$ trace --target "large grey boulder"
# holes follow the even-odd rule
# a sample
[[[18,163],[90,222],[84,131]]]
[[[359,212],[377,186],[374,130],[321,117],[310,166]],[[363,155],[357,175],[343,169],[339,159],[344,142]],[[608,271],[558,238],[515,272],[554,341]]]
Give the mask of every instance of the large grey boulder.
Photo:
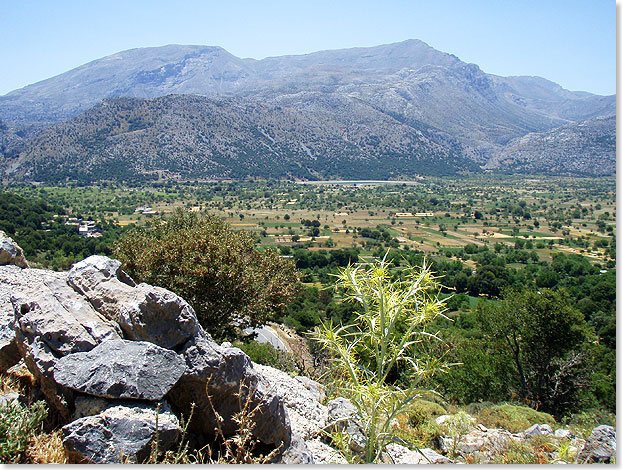
[[[142,283],[137,286],[126,273],[122,271],[120,262],[103,256],[92,256],[72,266],[68,274],[68,282],[78,292],[85,296],[94,308],[106,318],[117,323],[123,331],[125,338],[137,341],[148,341],[168,349],[172,349],[183,344],[197,333],[199,326],[194,310],[186,301],[169,290]]]
[[[579,453],[577,457],[577,463],[610,463],[616,454],[616,435],[615,430],[612,426],[606,425],[601,425],[594,429],[588,438],[583,448]]]
[[[23,268],[28,268],[29,266],[24,256],[21,248],[9,237],[2,231],[0,231],[0,266],[7,265],[14,265]]]
[[[246,405],[251,414],[250,421],[253,427],[253,435],[262,442],[266,444],[289,446],[291,438],[290,422],[281,397],[270,390],[270,385],[258,375],[247,355],[237,348],[224,348],[216,344],[204,333],[200,333],[188,342],[181,352],[186,362],[186,371],[167,396],[173,406],[183,410],[189,410],[192,404],[197,405],[189,428],[194,432],[204,435],[213,435],[218,424],[226,435],[234,435],[239,427],[235,417]]]
[[[122,338],[118,326],[102,317],[82,298],[67,285],[66,274],[40,270],[28,270],[29,276],[22,276],[26,282],[19,290],[15,289],[12,297],[12,301],[19,329],[26,335],[39,336],[59,356],[92,349],[102,341]]]
[[[74,265],[68,274],[32,269],[21,269],[15,265],[0,266],[0,367],[9,367],[21,359],[37,381],[57,420],[67,422],[79,418],[67,429],[68,445],[77,456],[82,446],[86,449],[80,459],[87,461],[108,461],[111,450],[89,450],[88,438],[81,445],[79,437],[91,432],[89,439],[126,439],[120,436],[133,426],[134,418],[117,419],[103,397],[139,400],[169,399],[178,414],[188,419],[194,402],[196,407],[189,429],[204,437],[214,436],[219,426],[227,436],[238,432],[240,412],[246,415],[246,422],[259,442],[285,450],[290,443],[292,436],[290,423],[284,403],[269,380],[256,371],[247,355],[237,348],[217,346],[198,324],[194,311],[183,299],[168,290],[143,284],[136,285],[121,269],[119,261],[96,255]],[[301,436],[298,454],[290,456],[301,461],[309,461]],[[316,385],[299,381],[298,385],[316,397],[320,390]],[[133,449],[134,455],[139,455],[141,451]]]
[[[4,272],[14,270],[20,270],[20,268],[14,266],[8,267],[0,267],[0,373],[4,373],[11,367],[19,362],[21,357],[17,348],[15,326],[15,314],[11,300],[12,291],[10,287],[2,282],[4,277]]]
[[[291,377],[286,373],[271,367],[257,364],[253,364],[254,369],[268,382],[270,390],[282,397],[289,417],[292,431],[305,440],[318,436],[326,425],[328,418],[328,408],[319,402],[321,385],[307,378]]]
[[[117,325],[107,320],[94,310],[89,303],[68,286],[65,273],[58,273],[35,269],[22,269],[11,266],[2,266],[0,270],[0,285],[11,301],[11,307],[7,306],[6,301],[1,305],[6,316],[10,318],[9,307],[13,313],[12,328],[14,336],[13,340],[18,353],[30,371],[40,383],[41,389],[49,403],[63,418],[69,418],[71,411],[71,392],[57,385],[53,379],[52,374],[56,361],[65,355],[92,349],[101,342],[110,339],[120,339],[121,331]],[[7,354],[2,354],[5,361]]]
[[[151,449],[151,445],[157,434],[160,449],[167,450],[173,446],[181,434],[178,420],[167,405],[163,404],[157,413],[157,405],[135,402],[120,402],[107,408],[99,414],[78,419],[62,427],[64,445],[72,463],[96,463],[107,464],[140,463],[148,459]],[[158,429],[156,433],[156,413]]]
[[[67,355],[58,360],[54,367],[54,378],[57,383],[70,389],[98,397],[113,398],[126,398],[150,400],[161,400],[185,372],[185,361],[175,352],[160,347],[152,343],[123,340],[105,341],[90,351]]]
[[[327,403],[328,415],[328,423],[325,429],[326,433],[341,432],[347,434],[350,438],[349,444],[352,451],[357,452],[363,452],[366,444],[366,440],[363,426],[358,416],[358,412],[355,406],[347,398],[339,397]]]

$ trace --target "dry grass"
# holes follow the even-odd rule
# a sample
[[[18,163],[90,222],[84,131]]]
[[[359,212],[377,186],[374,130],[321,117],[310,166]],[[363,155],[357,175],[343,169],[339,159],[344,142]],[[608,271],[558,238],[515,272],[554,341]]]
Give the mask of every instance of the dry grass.
[[[63,445],[61,431],[57,430],[51,433],[47,433],[33,434],[31,438],[27,449],[25,453],[25,463],[32,464],[68,464],[68,458]]]
[[[17,378],[11,375],[0,375],[0,395],[4,395],[9,393],[16,392],[21,394],[24,391],[22,386]]]
[[[256,424],[254,416],[259,410],[260,404],[254,405],[252,402],[255,390],[241,384],[237,395],[240,406],[240,411],[234,414],[232,418],[237,425],[237,434],[226,438],[220,423],[224,420],[216,411],[213,406],[210,395],[207,390],[209,401],[212,411],[216,417],[217,427],[217,435],[221,438],[223,443],[222,448],[214,461],[210,454],[210,463],[225,464],[263,464],[270,463],[281,450],[282,444],[278,447],[266,455],[257,455],[254,451],[258,441],[253,435],[253,430]]]

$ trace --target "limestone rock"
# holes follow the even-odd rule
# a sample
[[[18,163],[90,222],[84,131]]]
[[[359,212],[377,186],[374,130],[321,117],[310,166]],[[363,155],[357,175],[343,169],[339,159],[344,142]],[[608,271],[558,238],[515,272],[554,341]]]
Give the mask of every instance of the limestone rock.
[[[28,268],[29,266],[24,256],[21,248],[9,237],[2,231],[0,231],[0,266],[7,265],[14,265],[23,268]]]
[[[12,301],[19,329],[27,336],[38,336],[59,356],[77,352],[88,351],[104,340],[113,339],[120,339],[120,331],[118,327],[100,315],[66,284],[66,274],[39,270],[29,270],[35,276],[23,277],[25,282],[20,289],[13,292]]]
[[[325,391],[325,387],[321,384],[305,376],[297,376],[293,378],[304,385],[304,387],[314,396],[315,400],[321,403],[326,398]]]
[[[530,427],[524,431],[524,435],[528,438],[539,435],[552,435],[553,433],[551,426],[547,424],[535,424]]]
[[[125,398],[151,400],[161,400],[179,379],[185,370],[185,361],[174,352],[151,343],[125,340],[113,340],[104,342],[88,352],[76,353],[65,356],[58,360],[54,367],[54,378],[56,382],[65,387],[94,396],[109,398]]]
[[[615,430],[612,426],[606,425],[602,425],[595,428],[588,438],[583,448],[579,453],[577,459],[577,463],[610,463],[616,454],[616,435]]]
[[[510,432],[502,429],[493,429],[487,428],[485,432],[476,428],[461,437],[457,444],[451,437],[443,436],[436,437],[433,442],[435,447],[443,454],[448,454],[454,451],[459,455],[465,457],[469,455],[480,455],[483,464],[491,455],[505,452],[509,449],[511,441],[516,439]]]
[[[111,406],[99,414],[78,419],[64,426],[62,430],[64,436],[63,443],[68,453],[71,463],[96,463],[107,464],[142,463],[149,455],[152,442],[156,435],[156,406],[152,404],[121,402],[115,406]],[[163,450],[170,448],[177,440],[181,433],[178,420],[166,404],[160,408],[157,416],[158,428],[159,447]]]
[[[350,448],[355,452],[363,452],[366,444],[366,439],[364,434],[362,425],[357,417],[357,409],[347,398],[339,397],[327,403],[328,413],[328,424],[325,430],[330,433],[335,432],[342,432],[350,436]]]
[[[435,420],[436,424],[439,425],[439,426],[444,424],[451,416],[449,415],[440,415],[442,416],[438,416]]]
[[[109,399],[84,395],[86,396],[76,396],[74,401],[75,409],[72,418],[73,421],[84,417],[96,415],[100,413],[111,406],[118,401],[109,400]]]
[[[292,432],[300,435],[302,439],[307,440],[317,436],[326,425],[328,417],[328,409],[319,402],[318,398],[321,396],[319,392],[321,385],[309,379],[300,377],[291,377],[286,373],[274,368],[257,364],[253,364],[254,369],[268,382],[270,390],[282,397],[290,420]]]
[[[282,398],[270,390],[270,384],[256,373],[248,356],[237,348],[223,348],[211,340],[201,329],[201,333],[190,339],[181,352],[186,362],[186,371],[168,395],[168,399],[179,409],[189,410],[192,403],[196,405],[194,415],[189,428],[194,432],[204,435],[213,435],[218,421],[214,411],[222,418],[221,426],[225,435],[234,435],[238,426],[233,417],[244,405],[247,400],[252,411],[253,433],[262,443],[288,446],[291,438],[290,422]]]
[[[95,309],[105,317],[119,324],[127,339],[138,341],[148,341],[168,349],[174,348],[183,344],[197,333],[199,326],[194,310],[186,301],[169,290],[144,284],[135,285],[134,281],[120,269],[120,262],[103,256],[92,256],[72,266],[68,274],[68,282],[78,292],[84,295]]]
[[[306,442],[306,446],[313,458],[314,464],[346,464],[348,463],[342,455],[332,448],[323,442],[318,438]]]
[[[347,398],[339,397],[327,403],[328,412],[330,421],[331,431],[340,431],[347,426],[347,421],[357,413],[356,407]]]
[[[9,404],[18,404],[22,406],[27,406],[27,401],[25,397],[21,395],[17,392],[10,392],[0,396],[0,406],[5,406]]]
[[[569,430],[560,428],[560,429],[555,430],[554,435],[556,438],[563,439],[571,439],[575,437],[573,433]]]
[[[289,447],[284,451],[277,463],[290,465],[297,464],[314,464],[315,462],[312,454],[305,442],[297,433],[293,433]]]
[[[79,295],[67,285],[66,274],[34,269],[21,269],[11,266],[0,267],[0,283],[3,291],[9,293],[14,317],[13,323],[14,339],[16,349],[32,374],[41,383],[41,389],[50,405],[66,420],[71,416],[71,392],[58,386],[52,378],[53,367],[58,359],[65,355],[92,349],[102,341],[109,339],[120,339],[120,329],[99,314]],[[5,302],[3,309],[8,309]]]
[[[387,444],[386,453],[389,458],[384,460],[389,460],[385,463],[406,464],[439,464],[452,463],[451,460],[441,455],[429,448],[419,449],[419,451],[414,451],[395,443]]]
[[[12,290],[2,283],[2,274],[0,271],[0,373],[4,373],[11,367],[19,362],[20,358],[16,343],[15,320],[15,315],[11,301]],[[10,268],[0,267],[1,271],[11,270]],[[17,267],[11,267],[17,270]]]

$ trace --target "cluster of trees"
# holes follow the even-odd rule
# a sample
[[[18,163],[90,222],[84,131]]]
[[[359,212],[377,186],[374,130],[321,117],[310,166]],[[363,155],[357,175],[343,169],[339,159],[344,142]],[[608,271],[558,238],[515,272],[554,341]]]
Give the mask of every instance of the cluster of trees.
[[[27,199],[11,193],[0,193],[0,229],[17,240],[26,257],[30,261],[52,269],[63,270],[68,269],[72,264],[93,254],[111,255],[113,242],[120,236],[124,229],[115,225],[100,221],[97,227],[103,235],[98,238],[87,238],[79,235],[77,225],[65,225],[65,217],[54,218],[54,215],[67,215],[62,208],[50,205],[42,199]]]
[[[604,271],[580,255],[554,254],[550,263],[533,259],[529,246],[517,244],[513,247],[469,245],[428,259],[444,286],[436,294],[446,299],[452,321],[440,318],[432,326],[449,346],[446,361],[462,364],[435,378],[435,385],[449,399],[462,403],[518,399],[560,417],[581,408],[602,407],[615,411],[616,290],[615,268]],[[282,247],[280,252],[272,249],[260,250],[253,234],[233,230],[218,217],[182,211],[144,227],[127,231],[103,225],[104,238],[86,239],[51,217],[64,211],[39,200],[29,200],[3,192],[0,196],[0,228],[18,240],[29,260],[77,260],[93,254],[112,254],[122,261],[127,272],[137,280],[172,289],[191,303],[204,327],[217,339],[234,339],[244,328],[257,326],[270,319],[281,321],[304,333],[326,321],[348,325],[356,315],[356,305],[341,302],[341,297],[330,288],[339,269],[361,262],[361,252],[356,248],[319,251]],[[390,250],[378,245],[375,257],[385,257],[395,280],[407,275],[409,266],[422,266],[425,256],[420,250]],[[388,229],[361,229],[360,236],[376,240],[389,239]],[[389,376],[394,381],[407,380],[397,371]],[[433,348],[416,353],[435,355]],[[58,261],[58,269],[69,267]]]
[[[427,258],[447,288],[441,289],[440,296],[452,295],[446,303],[453,321],[440,320],[433,326],[450,346],[448,361],[462,364],[435,378],[436,384],[448,399],[465,404],[480,401],[510,401],[515,399],[551,413],[558,417],[580,409],[600,407],[615,411],[615,300],[616,296],[615,269],[602,273],[584,257],[577,255],[555,254],[552,263],[530,263],[530,269],[517,270],[506,266],[502,255],[484,247],[471,254],[477,261],[474,275],[459,259],[442,256]],[[347,324],[356,316],[352,305],[342,303],[332,290],[307,287],[302,290],[281,320],[301,332],[310,330],[324,321]],[[330,252],[315,251],[311,253],[301,250],[301,259],[307,260],[302,269],[306,280],[332,284],[335,267],[326,263]],[[425,255],[414,250],[391,250],[387,256],[397,277],[406,265],[422,265]],[[469,284],[488,285],[487,296],[470,295]],[[376,254],[382,257],[380,249]]]

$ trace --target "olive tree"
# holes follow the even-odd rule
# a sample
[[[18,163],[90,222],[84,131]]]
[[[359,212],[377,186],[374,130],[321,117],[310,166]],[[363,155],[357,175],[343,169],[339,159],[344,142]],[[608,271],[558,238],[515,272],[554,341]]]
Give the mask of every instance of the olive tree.
[[[482,330],[493,338],[499,340],[514,363],[520,397],[534,406],[559,417],[573,406],[577,393],[589,385],[589,377],[585,365],[586,358],[584,345],[588,339],[594,339],[593,333],[585,321],[583,314],[572,305],[569,298],[564,292],[543,289],[539,291],[529,290],[507,292],[505,300],[495,302],[489,301],[478,309],[476,316]]]
[[[123,264],[125,269],[135,280],[167,288],[181,296],[194,308],[200,323],[208,332],[218,339],[231,338],[242,329],[263,324],[273,315],[280,315],[297,292],[299,284],[299,276],[292,262],[280,257],[275,250],[258,251],[254,237],[246,232],[232,230],[228,224],[218,217],[179,210],[169,218],[160,220],[148,227],[137,229],[126,234],[115,246],[115,255]]]

